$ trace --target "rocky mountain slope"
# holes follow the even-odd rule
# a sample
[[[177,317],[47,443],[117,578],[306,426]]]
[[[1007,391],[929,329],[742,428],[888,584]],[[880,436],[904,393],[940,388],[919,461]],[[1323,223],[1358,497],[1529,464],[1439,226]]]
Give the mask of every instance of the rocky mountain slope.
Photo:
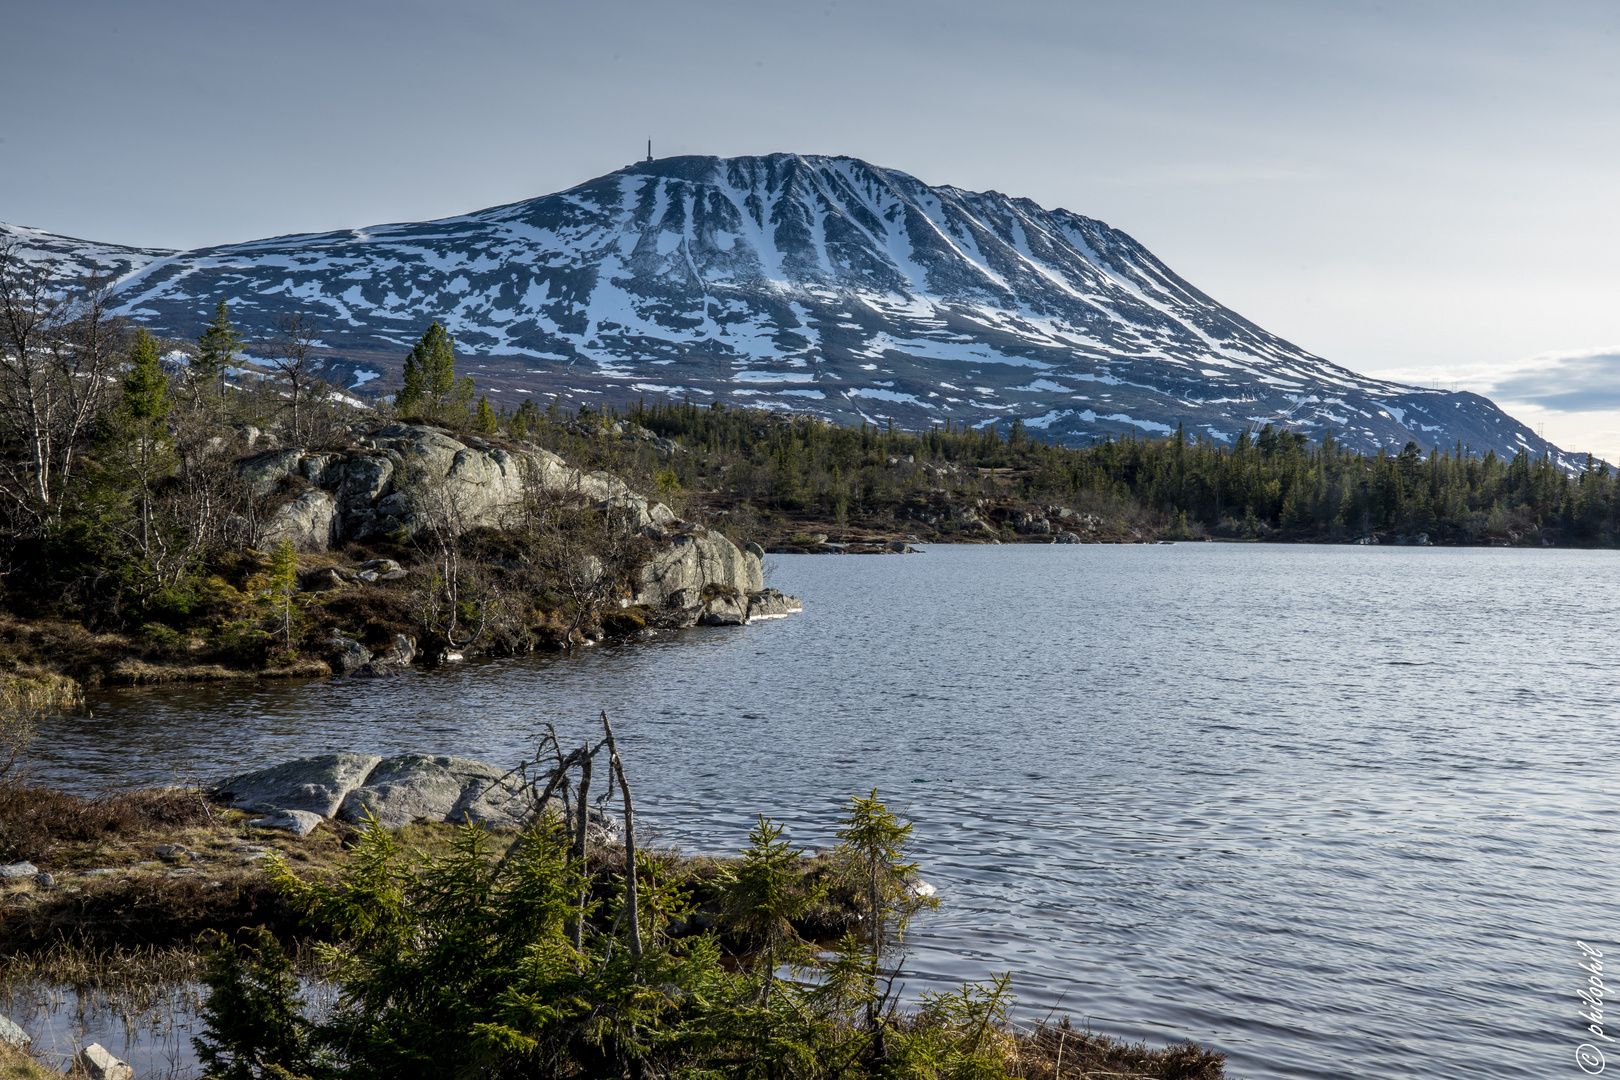
[[[1072,444],[1133,431],[1162,436],[1178,427],[1228,443],[1242,429],[1271,423],[1318,435],[1328,429],[1355,449],[1466,444],[1478,450],[1562,454],[1480,395],[1423,389],[1364,378],[1272,335],[1192,287],[1129,236],[1099,221],[1001,194],[938,186],[852,158],[777,154],[743,158],[681,157],[639,163],[563,192],[440,221],[387,225],[176,252],[94,245],[28,230],[17,234],[24,248],[76,270],[96,262],[117,272],[124,312],[167,334],[194,337],[223,296],[250,334],[268,333],[277,315],[297,308],[319,320],[331,381],[365,393],[396,386],[401,357],[431,319],[444,321],[492,402],[563,393],[565,402],[618,402],[662,395],[753,404],[916,429],[947,421],[976,425],[1022,418],[1027,427]]]

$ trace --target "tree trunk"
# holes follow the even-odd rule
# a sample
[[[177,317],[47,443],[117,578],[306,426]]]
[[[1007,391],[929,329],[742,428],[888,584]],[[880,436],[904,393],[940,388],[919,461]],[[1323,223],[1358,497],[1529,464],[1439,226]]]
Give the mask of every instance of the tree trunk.
[[[639,901],[637,855],[632,794],[625,775],[608,718],[603,710],[601,715],[606,735],[606,741],[610,756],[610,764],[621,788],[624,808],[625,845],[626,855],[626,889],[625,910],[629,924],[629,950],[634,959],[639,960],[642,955],[642,944],[639,923]]]
[[[581,760],[577,805],[576,831],[574,854],[582,874],[589,874],[586,863],[588,838],[588,794],[592,773],[592,760],[588,747]],[[577,952],[583,951],[585,909],[590,895],[590,886],[588,876],[582,887],[579,902],[579,909],[574,922],[574,944]]]

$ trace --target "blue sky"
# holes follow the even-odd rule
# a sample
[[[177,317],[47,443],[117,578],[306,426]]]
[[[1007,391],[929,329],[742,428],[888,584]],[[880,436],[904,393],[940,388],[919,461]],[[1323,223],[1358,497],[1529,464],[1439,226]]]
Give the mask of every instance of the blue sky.
[[[1620,4],[1459,2],[959,2],[517,3],[112,3],[0,1],[9,47],[0,70],[0,219],[97,240],[186,247],[291,232],[444,216],[564,188],[639,158],[650,135],[657,153],[850,153],[937,183],[1005,191],[1100,218],[1133,234],[1201,289],[1303,347],[1365,373],[1488,392],[1560,444],[1620,459],[1620,302]]]

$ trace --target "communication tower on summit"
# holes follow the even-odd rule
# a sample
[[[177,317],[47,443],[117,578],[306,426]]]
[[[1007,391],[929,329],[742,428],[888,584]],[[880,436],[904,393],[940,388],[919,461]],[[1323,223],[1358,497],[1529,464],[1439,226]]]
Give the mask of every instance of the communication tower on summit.
[[[651,140],[649,137],[647,144],[647,155],[646,162],[652,162],[653,160]]]

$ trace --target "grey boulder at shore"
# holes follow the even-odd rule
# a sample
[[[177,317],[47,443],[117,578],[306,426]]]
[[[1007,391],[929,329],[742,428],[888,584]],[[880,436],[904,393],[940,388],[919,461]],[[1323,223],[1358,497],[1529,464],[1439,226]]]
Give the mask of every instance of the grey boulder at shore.
[[[212,794],[234,808],[256,811],[292,810],[307,811],[326,819],[334,816],[350,792],[361,786],[383,759],[377,755],[334,753],[301,759],[227,780],[212,789]]]
[[[299,759],[221,781],[207,790],[226,806],[267,815],[249,824],[307,835],[325,818],[361,825],[370,815],[391,830],[419,821],[481,824],[490,827],[521,827],[533,817],[530,798],[516,775],[492,765],[456,757],[410,754],[387,757],[350,753],[332,753]],[[616,837],[619,822],[592,809],[590,826],[595,842],[606,842]]]

